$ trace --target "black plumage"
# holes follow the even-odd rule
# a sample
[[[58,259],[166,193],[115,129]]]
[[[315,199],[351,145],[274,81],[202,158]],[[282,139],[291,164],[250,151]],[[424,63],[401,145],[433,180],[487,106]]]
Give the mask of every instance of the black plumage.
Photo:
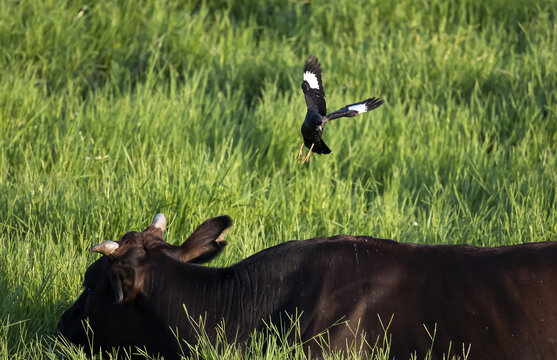
[[[378,107],[384,103],[383,99],[373,98],[369,98],[360,102],[348,105],[332,113],[327,114],[326,105],[325,94],[322,82],[321,67],[317,58],[312,54],[306,61],[304,68],[304,73],[301,87],[304,93],[307,107],[307,111],[306,116],[301,128],[301,132],[304,140],[297,155],[297,159],[306,162],[312,152],[319,154],[329,154],[331,151],[322,138],[323,128],[328,121],[343,117],[353,117],[359,114],[370,111]],[[306,156],[302,158],[304,145],[310,149]]]

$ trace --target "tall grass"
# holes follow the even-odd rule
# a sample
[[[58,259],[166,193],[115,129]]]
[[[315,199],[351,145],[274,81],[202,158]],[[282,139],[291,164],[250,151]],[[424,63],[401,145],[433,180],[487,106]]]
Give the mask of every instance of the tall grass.
[[[48,346],[59,317],[78,294],[83,272],[96,256],[85,251],[91,244],[146,227],[156,212],[165,212],[169,221],[167,241],[181,244],[198,224],[210,216],[229,213],[235,220],[227,251],[211,265],[224,267],[269,246],[283,241],[344,233],[373,235],[406,242],[456,244],[461,243],[489,246],[557,239],[557,7],[554,1],[363,1],[179,1],[101,2],[0,0],[0,355],[0,359],[57,358],[57,352]],[[328,124],[324,137],[334,152],[328,156],[313,155],[307,167],[296,164],[293,158],[302,140],[298,130],[306,110],[299,83],[303,62],[311,52],[320,58],[330,111],[369,96],[383,96],[387,104],[369,114]],[[278,344],[271,351],[287,351]]]

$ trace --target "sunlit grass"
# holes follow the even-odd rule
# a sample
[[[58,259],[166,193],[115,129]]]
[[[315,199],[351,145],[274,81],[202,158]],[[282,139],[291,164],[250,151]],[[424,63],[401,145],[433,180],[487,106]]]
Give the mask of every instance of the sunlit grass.
[[[369,1],[303,2],[289,1],[142,2],[126,3],[108,1],[86,4],[78,2],[0,0],[0,273],[0,359],[58,358],[59,354],[49,346],[58,318],[77,296],[84,271],[96,256],[85,251],[91,244],[146,227],[158,211],[168,216],[167,242],[180,243],[206,218],[228,213],[235,221],[226,251],[212,265],[225,266],[282,241],[340,234],[363,234],[409,242],[491,246],[557,239],[557,9],[553,1]],[[324,137],[334,153],[328,156],[313,156],[305,167],[293,161],[302,139],[298,131],[306,111],[299,80],[303,62],[311,52],[320,57],[329,110],[372,96],[384,97],[386,104],[371,113],[351,119],[341,119],[326,126]],[[296,357],[277,344],[272,355]],[[82,358],[78,351],[69,358]]]

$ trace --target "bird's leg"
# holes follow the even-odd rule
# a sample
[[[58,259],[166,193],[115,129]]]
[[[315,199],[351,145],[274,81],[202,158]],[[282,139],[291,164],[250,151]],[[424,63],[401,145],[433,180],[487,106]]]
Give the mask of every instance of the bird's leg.
[[[299,150],[296,158],[297,160],[301,160],[302,159],[303,151],[304,142],[302,142],[302,144]]]
[[[312,152],[313,146],[314,148],[314,143],[312,143],[312,144],[309,151],[304,158],[302,162],[302,164],[303,164],[308,161],[310,156]]]

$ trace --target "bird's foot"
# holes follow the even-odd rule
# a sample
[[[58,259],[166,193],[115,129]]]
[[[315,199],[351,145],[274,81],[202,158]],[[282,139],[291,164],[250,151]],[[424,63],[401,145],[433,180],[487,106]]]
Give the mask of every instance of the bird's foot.
[[[306,155],[303,159],[301,163],[303,164],[307,162],[308,162],[310,156],[312,152],[312,150],[314,146],[314,144],[313,143],[311,147],[310,148],[310,149]]]
[[[302,160],[303,152],[303,148],[304,144],[302,141],[302,144],[297,154],[296,159],[297,161],[298,159],[298,162]]]

